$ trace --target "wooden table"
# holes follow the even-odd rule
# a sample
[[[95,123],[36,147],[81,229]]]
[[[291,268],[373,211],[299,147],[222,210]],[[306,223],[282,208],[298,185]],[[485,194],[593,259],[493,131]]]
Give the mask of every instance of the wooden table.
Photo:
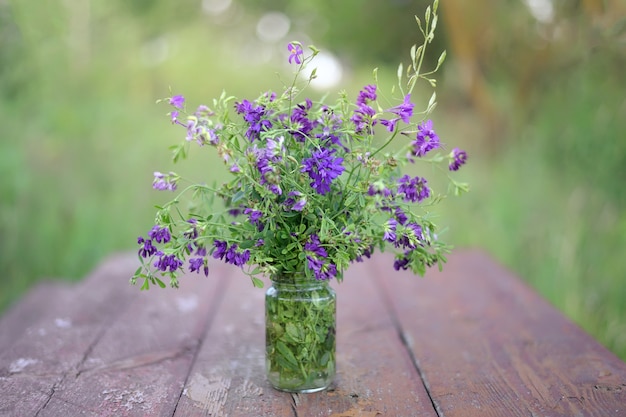
[[[77,286],[50,282],[38,286],[0,319],[0,416],[331,416],[335,417],[416,416],[626,416],[626,365],[559,313],[523,283],[480,251],[458,251],[451,256],[442,274],[433,269],[423,278],[393,271],[391,256],[379,253],[370,261],[350,267],[343,284],[335,285],[338,295],[337,377],[330,390],[314,394],[294,395],[273,390],[264,378],[264,290],[255,289],[240,270],[214,261],[209,278],[192,274],[183,278],[180,290],[154,288],[147,293],[127,284],[138,263],[135,255],[120,254],[109,258]]]

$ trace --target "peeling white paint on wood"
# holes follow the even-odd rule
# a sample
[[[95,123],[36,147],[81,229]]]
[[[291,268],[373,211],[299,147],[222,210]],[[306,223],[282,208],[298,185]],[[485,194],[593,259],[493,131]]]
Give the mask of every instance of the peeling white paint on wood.
[[[9,372],[13,374],[22,372],[25,368],[31,365],[35,364],[39,362],[37,359],[27,358],[19,358],[11,363],[9,366]]]

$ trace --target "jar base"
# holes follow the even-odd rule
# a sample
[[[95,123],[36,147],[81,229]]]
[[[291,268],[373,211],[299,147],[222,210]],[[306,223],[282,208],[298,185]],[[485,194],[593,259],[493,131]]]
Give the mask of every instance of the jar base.
[[[331,384],[328,384],[328,385],[320,387],[303,389],[295,389],[283,388],[272,385],[272,388],[279,391],[283,392],[292,393],[297,393],[306,394],[320,392],[325,390],[329,388]]]

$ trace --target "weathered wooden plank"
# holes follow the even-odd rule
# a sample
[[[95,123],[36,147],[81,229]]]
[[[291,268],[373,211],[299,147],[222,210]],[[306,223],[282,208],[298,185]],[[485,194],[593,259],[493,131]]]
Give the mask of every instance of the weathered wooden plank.
[[[0,403],[0,410],[11,416],[34,415],[45,406],[65,377],[79,368],[109,322],[124,309],[128,302],[137,293],[126,285],[127,279],[120,285],[112,285],[106,280],[124,275],[128,277],[136,268],[136,256],[120,255],[111,257],[74,289],[71,302],[51,304],[39,321],[35,322],[23,335],[0,354]]]
[[[408,353],[401,342],[395,325],[373,283],[371,262],[353,265],[348,272],[344,283],[335,286],[338,291],[338,325],[337,358],[338,374],[331,390],[312,394],[293,395],[276,391],[265,381],[264,356],[264,290],[254,289],[244,276],[233,276],[233,281],[225,295],[225,299],[211,327],[186,386],[175,416],[212,416],[217,415],[240,416],[361,416],[366,417],[383,416],[436,416],[433,407]]]
[[[225,281],[233,270],[216,264],[212,269],[210,278],[194,274],[181,277],[181,288],[177,290],[156,288],[146,292],[141,292],[116,319],[93,347],[76,373],[68,375],[56,389],[49,402],[41,412],[40,416],[78,415],[85,412],[100,416],[172,416],[202,338],[206,332],[207,326],[219,304]],[[128,285],[128,271],[125,276],[115,277],[120,285]],[[139,294],[139,286],[132,289]]]
[[[324,415],[325,410],[333,410],[327,415],[340,416],[362,416],[366,417],[383,416],[407,417],[416,416],[436,416],[433,406],[408,351],[402,342],[394,319],[386,307],[383,298],[376,285],[373,265],[377,262],[378,256],[365,262],[353,264],[346,273],[344,282],[335,286],[338,299],[338,316],[337,349],[338,371],[333,392],[328,393],[324,392],[299,396],[298,415],[304,416],[315,415]],[[388,273],[393,273],[392,267]]]
[[[210,326],[189,376],[175,412],[174,416],[200,416],[273,415],[277,417],[292,416],[290,394],[272,392],[266,384],[264,373],[264,291],[253,287],[249,279],[237,268],[233,268],[235,272],[231,277],[227,288],[223,295],[223,302]]]
[[[75,289],[67,283],[59,282],[47,281],[39,284],[32,289],[18,302],[9,308],[0,318],[0,352],[4,351],[13,343],[21,337],[30,327],[38,322],[47,311],[51,309],[51,305],[57,303],[62,303],[70,300],[71,292]]]
[[[389,299],[439,412],[446,416],[527,416],[626,416],[626,365],[562,315],[509,272],[492,261],[484,253],[473,251],[458,251],[451,257],[443,272],[431,271],[422,280],[406,272],[392,277],[380,271],[379,282]],[[379,261],[374,267],[381,268]]]

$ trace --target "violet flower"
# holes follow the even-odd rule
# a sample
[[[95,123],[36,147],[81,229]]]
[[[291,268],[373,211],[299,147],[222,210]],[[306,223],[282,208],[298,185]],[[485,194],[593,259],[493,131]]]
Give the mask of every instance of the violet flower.
[[[294,62],[299,65],[302,63],[303,50],[301,46],[298,43],[292,42],[287,45],[288,50],[290,54],[288,60],[288,61],[291,65]]]

